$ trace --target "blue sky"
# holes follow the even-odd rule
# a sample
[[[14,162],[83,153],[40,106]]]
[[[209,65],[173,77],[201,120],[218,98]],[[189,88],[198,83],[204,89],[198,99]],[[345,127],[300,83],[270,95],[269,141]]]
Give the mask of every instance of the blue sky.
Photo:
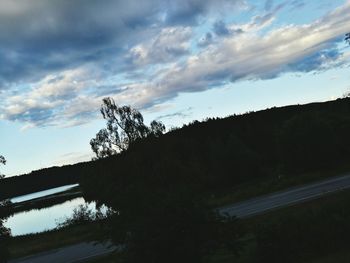
[[[168,128],[208,117],[220,117],[283,105],[332,100],[340,97],[350,89],[349,59],[350,51],[343,41],[345,33],[350,32],[350,1],[338,0],[309,1],[299,0],[269,0],[263,1],[241,0],[139,0],[117,1],[112,0],[68,1],[33,0],[29,3],[18,0],[0,0],[0,153],[7,158],[8,164],[0,169],[8,176],[29,172],[36,169],[88,160],[93,156],[88,142],[104,124],[98,111],[103,97],[113,97],[119,105],[129,104],[139,109],[144,115],[146,122],[157,119],[165,123]]]

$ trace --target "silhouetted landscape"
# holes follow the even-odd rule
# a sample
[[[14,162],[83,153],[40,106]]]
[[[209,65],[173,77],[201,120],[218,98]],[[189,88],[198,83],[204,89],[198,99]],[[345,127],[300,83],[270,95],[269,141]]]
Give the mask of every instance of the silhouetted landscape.
[[[127,152],[101,160],[60,167],[55,167],[38,170],[26,175],[11,177],[3,179],[0,186],[2,199],[64,185],[88,181],[93,178],[92,183],[97,192],[102,192],[97,187],[100,182],[105,188],[104,178],[118,174],[134,173],[133,169],[148,172],[142,176],[150,176],[154,173],[166,173],[169,180],[186,180],[186,184],[195,186],[209,192],[225,188],[230,189],[236,185],[245,181],[262,180],[267,177],[295,177],[306,172],[322,171],[341,166],[346,166],[349,159],[349,144],[346,139],[350,128],[349,120],[350,112],[350,99],[346,98],[323,103],[314,103],[306,105],[298,105],[272,109],[224,118],[210,118],[201,122],[197,121],[171,131],[160,138],[148,138],[136,143]]]
[[[38,1],[0,0],[0,263],[84,262],[99,263],[278,263],[350,263],[350,93],[349,88],[350,0],[294,1],[273,0],[255,1],[248,0],[108,1]]]
[[[348,171],[350,154],[347,136],[350,132],[350,98],[345,98],[334,101],[276,108],[224,118],[208,119],[202,122],[196,121],[157,137],[151,136],[133,142],[129,148],[118,154],[88,162],[73,165],[43,169],[26,175],[2,179],[0,184],[2,199],[73,183],[79,183],[86,200],[104,204],[117,211],[103,221],[103,238],[109,237],[118,244],[128,244],[127,262],[138,262],[146,257],[158,262],[178,262],[186,258],[197,261],[223,250],[240,256],[246,244],[244,236],[253,231],[256,239],[259,262],[278,262],[282,258],[290,263],[318,255],[320,246],[327,253],[347,248],[348,238],[346,227],[349,214],[344,209],[349,199],[348,194],[341,195],[338,202],[291,215],[287,213],[277,217],[271,222],[257,224],[253,229],[243,221],[232,218],[220,219],[220,215],[213,212],[214,207],[239,200],[246,195],[252,197],[259,193],[250,192],[220,202],[221,197],[235,193],[240,186],[251,185],[264,188],[264,182],[269,182],[269,187],[262,190],[268,192],[322,178],[327,171]],[[332,247],[327,243],[332,239]]]

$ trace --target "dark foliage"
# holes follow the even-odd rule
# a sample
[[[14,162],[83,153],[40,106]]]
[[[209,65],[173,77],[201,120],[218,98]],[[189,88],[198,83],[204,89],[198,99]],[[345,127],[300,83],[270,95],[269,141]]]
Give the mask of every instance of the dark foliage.
[[[337,200],[336,204],[332,203],[324,206],[308,210],[301,213],[283,215],[276,218],[272,221],[267,221],[256,228],[257,241],[259,262],[267,262],[269,263],[280,262],[282,258],[284,262],[306,262],[316,256],[321,257],[326,255],[330,252],[348,249],[350,242],[350,211],[348,208],[350,197],[348,194],[344,200]]]
[[[1,154],[0,157],[0,164],[6,164],[6,160]],[[0,173],[0,179],[3,179],[4,177],[5,176]]]
[[[210,254],[218,248],[226,248],[238,253],[241,246],[239,239],[242,235],[243,231],[239,227],[238,223],[230,218],[223,218],[214,213],[210,212],[186,197],[179,195],[180,196],[166,197],[149,204],[141,210],[132,209],[124,209],[118,213],[109,218],[110,234],[113,241],[123,247],[124,257],[125,262],[175,262],[202,262],[205,256]],[[147,204],[147,201],[143,201],[142,204]],[[150,200],[146,196],[144,199]]]
[[[0,202],[0,263],[6,263],[9,258],[9,253],[7,248],[8,246],[9,239],[11,234],[10,229],[6,228],[3,224],[4,223],[4,219],[8,213],[7,209],[4,202]]]
[[[10,235],[10,230],[3,226],[3,221],[4,220],[0,219],[0,263],[6,263],[9,257],[9,253],[7,248]]]
[[[10,236],[10,230],[3,225],[3,219],[7,213],[6,204],[7,203],[0,201],[0,263],[6,263],[9,257],[9,253],[7,248],[7,244]],[[0,164],[6,164],[6,159],[2,156],[0,154]],[[0,174],[0,179],[2,179],[3,181],[4,176]]]

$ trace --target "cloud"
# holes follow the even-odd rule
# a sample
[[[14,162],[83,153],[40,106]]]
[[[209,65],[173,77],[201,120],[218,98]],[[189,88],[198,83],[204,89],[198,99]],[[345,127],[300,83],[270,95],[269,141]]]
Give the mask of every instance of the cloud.
[[[173,113],[162,115],[158,117],[157,116],[157,120],[167,119],[171,119],[176,117],[181,118],[183,119],[188,117],[192,115],[192,107],[188,107],[187,109],[184,109]]]
[[[84,68],[76,68],[78,69],[64,71],[56,75],[48,75],[42,80],[32,86],[27,92],[23,92],[7,99],[2,111],[3,113],[1,117],[4,119],[26,123],[25,127],[32,127],[34,124],[39,126],[54,125],[59,124],[60,112],[67,107],[67,102],[73,102],[75,98],[79,96],[80,92],[88,88],[92,85],[96,85],[98,79],[98,75],[93,73],[92,69]]]
[[[201,47],[205,47],[213,43],[213,37],[212,33],[208,32],[207,32],[204,37],[203,37],[198,41],[198,45]]]
[[[224,35],[228,35],[230,32],[228,28],[227,28],[225,23],[221,20],[215,22],[213,28],[214,26],[214,30],[215,34],[220,36]]]
[[[246,33],[225,38],[214,46],[210,46],[197,55],[190,56],[185,63],[179,63],[168,69],[156,82],[143,84],[137,88],[143,87],[148,90],[143,97],[146,101],[166,100],[182,92],[196,92],[242,80],[250,80],[274,78],[286,72],[307,72],[323,70],[334,63],[338,65],[346,62],[344,56],[336,49],[341,38],[348,30],[348,25],[350,21],[350,2],[328,14],[321,19],[307,25],[290,25],[271,30],[263,37],[258,32],[270,24],[259,19],[259,23],[250,23],[240,26]]]
[[[24,2],[20,0],[1,0],[0,17],[0,89],[8,88],[11,84],[20,82],[37,81],[48,74],[74,67],[90,62],[99,63],[103,66],[114,67],[120,71],[123,67],[122,59],[116,63],[117,58],[126,52],[130,46],[134,46],[138,43],[150,38],[161,29],[169,24],[184,25],[196,22],[198,18],[215,9],[216,5],[214,0],[186,0],[174,1],[152,0],[143,1],[133,0],[126,1],[106,0],[94,0],[90,1],[80,0],[73,1],[65,0],[60,1],[40,0],[33,2]],[[231,10],[238,7],[242,0],[219,0],[218,2]]]
[[[245,0],[179,0],[177,1],[163,1],[167,3],[166,4],[165,20],[168,24],[172,25],[185,24],[189,25],[194,24],[198,22],[198,18],[205,14],[217,12],[222,12],[222,10],[229,11],[246,8],[247,4]]]
[[[141,65],[149,64],[166,63],[173,61],[184,55],[189,54],[190,39],[192,35],[192,31],[190,27],[167,27],[162,29],[160,33],[157,36],[146,42],[138,45],[134,47],[130,50],[130,58],[134,64]]]
[[[297,25],[272,26],[276,18],[276,14],[286,3],[275,6],[270,1],[268,11],[257,15],[245,23],[225,23],[222,13],[246,7],[246,1],[204,0],[188,0],[170,1],[150,0],[141,2],[134,0],[120,2],[111,0],[91,1],[57,1],[39,0],[30,4],[19,0],[2,0],[0,12],[0,92],[0,118],[20,122],[27,127],[52,125],[67,126],[81,125],[97,117],[102,98],[111,95],[119,104],[130,104],[140,109],[154,108],[184,92],[197,92],[244,80],[253,80],[273,78],[288,72],[317,72],[342,65],[350,59],[337,46],[349,30],[350,16],[350,1],[332,12],[309,24]],[[203,20],[207,16],[209,26],[215,20],[213,27],[200,31]],[[200,32],[209,32],[198,41]]]
[[[71,152],[66,154],[65,154],[58,157],[53,161],[51,165],[54,166],[60,166],[70,164],[74,164],[76,163],[89,161],[92,159],[93,155],[92,153]]]

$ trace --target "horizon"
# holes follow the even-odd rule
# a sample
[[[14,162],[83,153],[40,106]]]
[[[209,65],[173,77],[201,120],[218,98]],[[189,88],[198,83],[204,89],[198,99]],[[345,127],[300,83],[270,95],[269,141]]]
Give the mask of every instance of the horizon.
[[[104,97],[113,97],[118,105],[130,105],[140,110],[148,125],[153,118],[162,121],[168,129],[174,126],[179,127],[194,120],[202,120],[208,117],[222,117],[275,107],[333,100],[341,97],[350,90],[349,62],[350,49],[344,42],[345,34],[350,31],[350,0],[328,0],[310,3],[302,0],[266,1],[232,0],[178,1],[174,3],[158,0],[148,0],[141,3],[132,0],[125,4],[114,1],[92,1],[88,4],[78,1],[68,4],[67,0],[55,3],[45,0],[26,5],[18,1],[0,0],[0,85],[0,128],[1,132],[0,151],[8,163],[0,169],[6,176],[14,176],[45,168],[90,160],[93,154],[88,143],[105,124],[98,111]]]

